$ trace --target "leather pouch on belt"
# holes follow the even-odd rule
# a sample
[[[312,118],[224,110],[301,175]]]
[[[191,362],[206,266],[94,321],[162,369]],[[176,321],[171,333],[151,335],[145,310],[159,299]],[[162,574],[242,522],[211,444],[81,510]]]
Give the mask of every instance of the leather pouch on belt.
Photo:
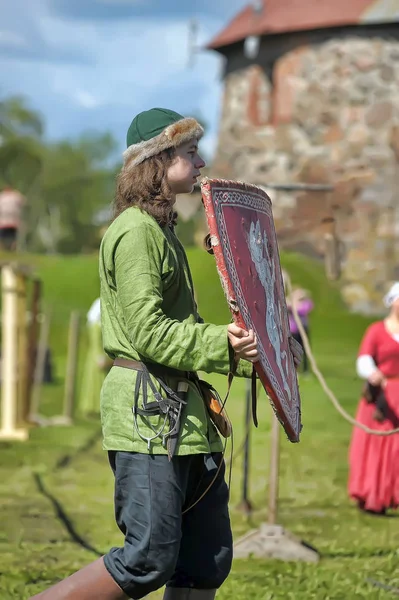
[[[215,389],[208,383],[202,380],[198,381],[203,399],[209,415],[212,421],[223,438],[227,438],[230,437],[232,430],[232,426],[226,412],[223,408],[223,405],[219,395]]]

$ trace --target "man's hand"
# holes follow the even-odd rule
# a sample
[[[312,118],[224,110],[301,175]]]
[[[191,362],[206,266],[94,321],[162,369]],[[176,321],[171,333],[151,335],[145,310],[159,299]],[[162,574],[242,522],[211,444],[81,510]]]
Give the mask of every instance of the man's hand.
[[[289,338],[289,345],[293,358],[295,367],[297,370],[302,361],[304,353],[303,349],[300,343],[291,336]]]
[[[259,359],[256,336],[252,330],[246,331],[233,323],[228,326],[228,339],[237,357],[253,363],[257,362]]]

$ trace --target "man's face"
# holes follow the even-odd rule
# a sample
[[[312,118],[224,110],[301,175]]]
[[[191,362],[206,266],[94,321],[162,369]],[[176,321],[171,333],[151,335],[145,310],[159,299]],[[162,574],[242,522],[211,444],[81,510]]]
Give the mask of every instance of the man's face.
[[[200,169],[205,166],[205,162],[198,153],[198,141],[194,139],[179,146],[176,150],[175,158],[173,164],[169,167],[167,175],[169,184],[173,194],[190,193],[200,174]]]

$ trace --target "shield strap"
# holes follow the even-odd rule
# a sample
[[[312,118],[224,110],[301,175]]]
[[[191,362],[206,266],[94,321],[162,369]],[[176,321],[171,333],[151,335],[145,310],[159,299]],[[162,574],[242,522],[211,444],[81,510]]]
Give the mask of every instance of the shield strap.
[[[162,438],[163,445],[167,448],[169,459],[171,460],[175,452],[179,434],[180,422],[183,406],[188,403],[186,399],[188,387],[187,383],[179,381],[177,393],[169,387],[159,375],[159,370],[157,366],[147,365],[140,361],[136,361],[128,359],[116,358],[113,363],[116,366],[137,371],[136,383],[133,408],[134,424],[135,429],[140,438],[147,443],[148,452],[151,446],[151,442],[157,438]],[[147,437],[140,432],[137,417],[138,415],[144,417],[149,417],[159,415],[164,415],[163,423],[159,429],[155,430],[149,422],[147,422],[154,435]],[[154,377],[166,396],[159,393],[152,380],[150,374]],[[148,387],[149,387],[156,401],[148,402]],[[138,404],[140,390],[142,391],[143,401],[143,408],[140,408]],[[169,423],[169,429],[166,428]]]
[[[252,416],[255,427],[258,427],[257,408],[257,374],[254,366],[253,369],[251,379],[251,398],[252,412]]]
[[[225,406],[230,394],[232,383],[237,371],[238,364],[239,358],[238,360],[233,349],[229,343],[229,349],[230,365],[228,377],[228,385],[226,395],[222,405],[222,410],[224,410]],[[257,374],[254,366],[253,368],[251,378],[251,396],[252,416],[255,427],[258,427],[257,409]]]

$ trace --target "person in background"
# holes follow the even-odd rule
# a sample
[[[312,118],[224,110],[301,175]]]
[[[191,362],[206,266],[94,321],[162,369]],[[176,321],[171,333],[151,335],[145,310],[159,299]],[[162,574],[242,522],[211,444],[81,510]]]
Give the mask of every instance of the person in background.
[[[313,301],[312,301],[308,292],[300,288],[298,288],[293,290],[291,294],[287,298],[287,305],[289,318],[289,322],[291,334],[294,339],[301,344],[304,353],[303,358],[303,373],[309,373],[309,361],[305,350],[304,343],[296,322],[295,321],[292,306],[295,305],[299,317],[308,339],[310,335],[309,330],[309,315],[314,307]]]
[[[357,373],[366,383],[358,407],[356,419],[371,429],[382,431],[387,431],[399,427],[399,281],[392,286],[384,300],[385,306],[390,309],[387,317],[370,325],[366,331],[361,343],[356,364]],[[388,509],[396,509],[399,504],[399,434],[380,436],[368,433],[355,426],[353,431],[349,454],[349,471],[348,490],[350,498],[356,501],[359,509],[376,514],[385,514]]]
[[[112,362],[103,350],[101,327],[101,317],[100,298],[97,298],[92,304],[87,314],[87,324],[86,328],[88,343],[84,366],[83,376],[79,406],[79,412],[84,415],[99,413],[100,409],[100,392],[105,376],[112,366]]]
[[[25,197],[17,191],[7,186],[0,194],[0,249],[7,251],[16,251],[18,235],[21,225],[21,213],[26,201]]]

